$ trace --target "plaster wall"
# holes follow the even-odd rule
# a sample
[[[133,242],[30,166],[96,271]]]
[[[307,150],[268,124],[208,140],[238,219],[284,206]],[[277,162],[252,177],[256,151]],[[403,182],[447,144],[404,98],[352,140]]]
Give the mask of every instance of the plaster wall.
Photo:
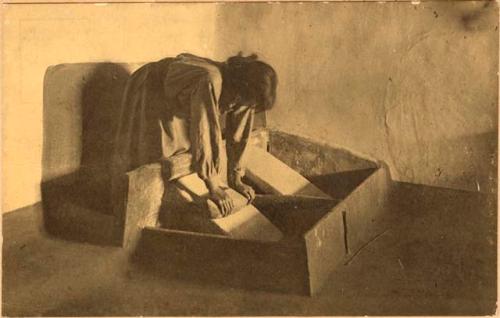
[[[64,63],[97,62],[129,63],[149,61],[186,51],[222,60],[240,51],[257,53],[276,68],[280,78],[278,104],[268,117],[270,127],[346,149],[369,159],[379,159],[388,163],[393,178],[400,181],[477,191],[491,191],[496,183],[498,73],[498,8],[494,2],[463,2],[381,3],[371,2],[335,3],[166,4],[110,4],[4,5],[2,61],[2,211],[10,211],[39,201],[42,175],[43,113],[43,79],[48,66]],[[79,131],[66,125],[73,137]],[[66,123],[74,122],[74,117],[60,120]]]
[[[40,201],[40,182],[42,178],[43,111],[43,86],[44,74],[49,66],[63,63],[98,62],[147,62],[183,52],[211,56],[214,45],[214,34],[215,4],[67,4],[5,5],[3,22],[2,125],[2,211],[9,211]],[[63,146],[82,129],[70,125],[76,121],[75,112],[70,108],[75,106],[72,102],[61,107],[60,116],[52,118],[62,124],[59,132]],[[74,73],[69,73],[67,80],[74,80]],[[87,66],[81,74],[90,73]],[[82,77],[74,85],[82,85]],[[75,100],[79,97],[71,93]]]
[[[393,178],[400,181],[475,191],[491,191],[496,181],[497,117],[498,93],[498,8],[495,2],[423,2],[414,5],[408,2],[290,3],[224,4],[217,8],[217,40],[216,53],[221,59],[240,50],[248,54],[254,52],[275,67],[279,76],[279,89],[277,106],[269,113],[268,120],[272,128],[345,148],[368,158],[380,159],[388,164]]]

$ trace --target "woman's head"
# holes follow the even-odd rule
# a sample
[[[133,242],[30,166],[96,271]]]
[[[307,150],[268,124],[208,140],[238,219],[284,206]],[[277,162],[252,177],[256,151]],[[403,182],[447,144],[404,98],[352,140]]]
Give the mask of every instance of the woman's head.
[[[275,70],[269,65],[259,60],[256,54],[245,57],[240,53],[236,56],[231,57],[227,60],[228,72],[230,85],[234,91],[237,104],[256,107],[257,111],[269,110],[273,107],[276,99],[277,77]]]

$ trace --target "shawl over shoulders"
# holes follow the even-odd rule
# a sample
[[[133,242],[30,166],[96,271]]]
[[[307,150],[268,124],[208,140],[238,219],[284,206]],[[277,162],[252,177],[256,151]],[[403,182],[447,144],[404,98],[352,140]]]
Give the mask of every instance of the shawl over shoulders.
[[[198,164],[197,169],[201,177],[208,178],[218,172],[221,138],[218,103],[222,87],[222,75],[216,62],[189,54],[181,54],[174,58],[167,58],[144,65],[131,75],[123,95],[121,111],[114,147],[114,173],[123,173],[143,165],[159,161],[163,158],[185,151],[191,151]]]

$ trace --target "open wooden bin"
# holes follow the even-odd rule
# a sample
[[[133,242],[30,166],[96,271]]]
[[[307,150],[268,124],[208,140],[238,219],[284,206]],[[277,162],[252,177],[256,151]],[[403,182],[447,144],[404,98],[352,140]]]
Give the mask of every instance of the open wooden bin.
[[[318,269],[323,262],[328,262],[330,267],[343,260],[345,252],[341,213],[334,211],[337,201],[296,197],[258,196],[254,204],[284,233],[284,238],[277,242],[269,242],[234,239],[224,236],[180,231],[148,227],[143,230],[141,241],[137,249],[137,258],[141,263],[159,270],[165,274],[175,275],[184,279],[193,279],[200,281],[246,288],[270,290],[306,294],[310,294],[318,289],[323,277]],[[318,224],[325,224],[326,231],[318,229]]]
[[[383,230],[387,212],[385,197],[388,185],[384,169],[376,169],[344,200],[329,200],[296,196],[258,195],[254,204],[264,215],[284,233],[283,239],[277,242],[270,242],[236,239],[220,235],[206,234],[147,226],[142,231],[134,256],[136,263],[150,271],[157,271],[159,275],[171,276],[182,279],[241,288],[265,290],[308,295],[313,295],[319,291],[335,268],[358,250],[364,244]]]

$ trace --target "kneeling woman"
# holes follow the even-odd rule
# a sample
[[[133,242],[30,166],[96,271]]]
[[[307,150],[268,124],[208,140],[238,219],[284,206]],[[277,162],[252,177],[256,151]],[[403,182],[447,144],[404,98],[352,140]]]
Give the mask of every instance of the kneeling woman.
[[[277,76],[272,67],[258,59],[255,55],[244,57],[240,55],[229,58],[226,62],[218,62],[189,54],[182,54],[174,58],[168,58],[144,65],[134,73],[128,83],[124,96],[116,145],[115,168],[119,171],[129,171],[142,165],[167,159],[172,156],[188,152],[192,154],[195,171],[205,183],[209,191],[210,198],[218,205],[223,215],[227,215],[234,205],[221,183],[220,166],[220,158],[223,150],[220,114],[226,114],[226,124],[225,133],[228,164],[228,185],[252,201],[256,193],[251,187],[242,182],[245,169],[245,155],[256,111],[269,110],[274,104],[276,94]]]

